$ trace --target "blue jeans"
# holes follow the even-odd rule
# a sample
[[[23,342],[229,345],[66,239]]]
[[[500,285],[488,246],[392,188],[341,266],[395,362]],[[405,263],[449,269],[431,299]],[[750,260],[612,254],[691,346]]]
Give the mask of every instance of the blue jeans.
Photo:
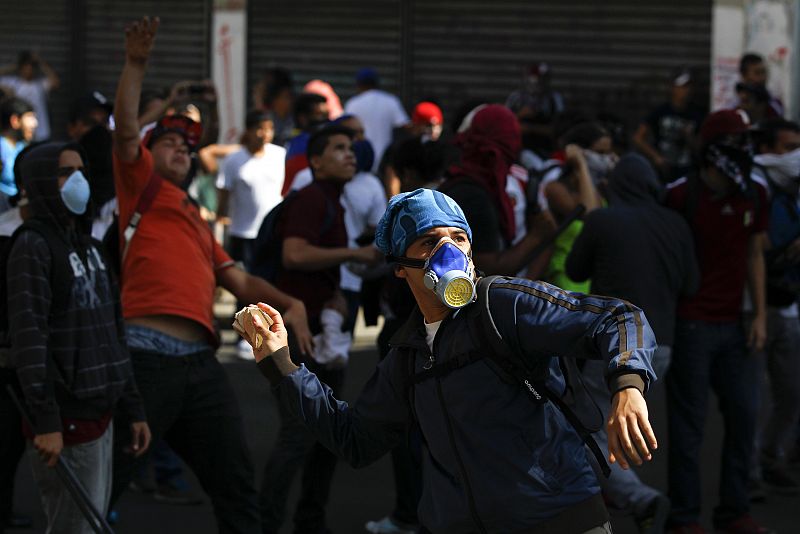
[[[671,523],[677,525],[699,522],[701,510],[701,484],[699,460],[706,416],[709,387],[713,389],[718,398],[725,426],[719,488],[719,503],[714,512],[714,525],[723,525],[749,511],[747,487],[750,459],[752,452],[758,401],[757,361],[748,354],[743,326],[739,322],[721,323],[679,320],[677,324],[672,363],[666,379],[667,385],[669,437],[669,495],[672,502]]]

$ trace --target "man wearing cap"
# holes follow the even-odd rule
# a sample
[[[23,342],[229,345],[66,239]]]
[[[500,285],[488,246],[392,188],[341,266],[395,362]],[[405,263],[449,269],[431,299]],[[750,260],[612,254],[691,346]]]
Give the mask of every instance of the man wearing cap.
[[[367,67],[359,70],[356,75],[356,84],[357,94],[348,100],[345,105],[345,113],[355,115],[361,120],[365,128],[365,135],[372,145],[375,153],[375,163],[372,170],[376,171],[384,152],[391,142],[393,129],[404,125],[410,122],[408,116],[399,99],[395,96],[379,88],[379,80],[377,72],[373,69]]]
[[[159,22],[145,18],[126,27],[126,61],[120,77],[115,102],[116,127],[113,140],[115,182],[119,203],[122,302],[128,342],[135,375],[156,442],[162,438],[188,463],[211,498],[220,532],[251,533],[261,532],[252,465],[244,438],[236,397],[214,353],[219,343],[213,316],[214,290],[220,284],[242,301],[274,298],[289,316],[296,342],[305,351],[312,346],[303,303],[236,267],[218,243],[183,187],[190,172],[190,154],[200,137],[200,125],[183,116],[162,117],[141,143],[137,114],[142,82]],[[127,456],[115,453],[113,502],[122,493],[136,467]],[[141,215],[138,227],[130,227],[130,221],[136,222],[135,213]]]
[[[669,494],[672,504],[670,523],[676,532],[704,532],[699,523],[702,505],[699,458],[710,386],[717,395],[725,426],[725,439],[723,443],[719,503],[714,512],[715,532],[736,533],[767,533],[750,517],[747,485],[756,421],[758,385],[756,359],[748,355],[747,346],[760,351],[766,339],[766,316],[764,247],[768,218],[768,207],[765,184],[751,174],[752,158],[748,134],[749,119],[742,110],[724,110],[709,114],[699,130],[701,142],[698,167],[668,187],[667,205],[683,214],[692,230],[701,277],[699,289],[693,296],[683,298],[678,305],[672,364],[667,379],[670,445],[669,452]],[[753,303],[753,319],[748,333],[743,329],[742,302],[746,283]]]
[[[390,197],[401,192],[401,183],[394,167],[394,161],[400,146],[409,140],[415,138],[424,143],[431,142],[436,142],[440,139],[443,128],[443,114],[439,106],[431,102],[420,102],[413,110],[411,122],[408,127],[395,130],[392,144],[387,147],[378,168],[377,174],[382,178],[387,195]],[[456,160],[457,156],[451,159]]]
[[[394,274],[406,280],[418,305],[403,328],[392,338],[392,351],[382,360],[353,408],[340,401],[303,366],[292,364],[280,315],[271,306],[259,305],[276,322],[269,331],[259,318],[253,321],[266,341],[254,352],[283,408],[296,415],[329,448],[358,468],[373,462],[404,440],[408,425],[417,423],[423,437],[423,491],[418,513],[424,532],[449,533],[478,532],[534,532],[607,533],[611,530],[596,476],[588,461],[581,438],[553,403],[531,400],[536,391],[529,382],[524,386],[496,362],[499,355],[470,330],[470,314],[486,302],[473,303],[475,275],[470,256],[472,232],[459,206],[437,190],[420,189],[393,197],[377,229],[376,246],[398,264]],[[606,377],[615,400],[608,423],[610,459],[624,466],[651,458],[650,449],[656,447],[642,393],[655,378],[649,361],[655,347],[654,337],[641,311],[622,301],[568,293],[546,284],[511,278],[495,281],[488,292],[492,320],[509,349],[531,364],[541,365],[550,389],[563,392],[564,380],[556,356],[606,359]]]
[[[113,109],[113,105],[103,94],[98,91],[93,91],[78,98],[74,101],[70,111],[70,116],[67,126],[67,134],[72,140],[77,142],[88,132],[92,129],[97,126],[109,127],[109,120]]]
[[[685,68],[674,72],[670,79],[670,98],[651,112],[640,124],[633,137],[633,143],[638,150],[648,157],[666,182],[685,176],[692,164],[692,147],[696,132],[704,116],[703,111],[692,100],[693,79],[691,71]]]

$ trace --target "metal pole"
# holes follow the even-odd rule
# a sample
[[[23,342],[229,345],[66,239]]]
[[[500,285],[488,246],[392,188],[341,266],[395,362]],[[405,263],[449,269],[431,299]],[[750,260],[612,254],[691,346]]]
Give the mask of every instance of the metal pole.
[[[102,514],[95,508],[84,488],[73,471],[60,455],[55,466],[57,474],[66,488],[72,496],[76,504],[96,534],[114,534],[113,531]],[[17,395],[13,387],[10,384],[6,386],[7,391],[20,413],[24,421],[29,428],[33,429],[32,422],[24,406]]]

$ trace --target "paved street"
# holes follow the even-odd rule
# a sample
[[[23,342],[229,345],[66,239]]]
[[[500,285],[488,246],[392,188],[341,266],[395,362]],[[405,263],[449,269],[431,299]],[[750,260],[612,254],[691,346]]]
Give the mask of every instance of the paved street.
[[[363,525],[367,520],[380,518],[391,510],[394,498],[390,461],[385,457],[373,465],[357,471],[341,463],[336,473],[328,515],[330,528],[337,534],[364,532]],[[252,363],[237,360],[233,354],[233,332],[227,331],[224,336],[226,344],[220,352],[220,357],[239,396],[250,446],[257,468],[258,477],[275,436],[278,417],[274,401],[263,378]],[[119,521],[114,527],[119,534],[177,534],[181,533],[210,534],[216,531],[211,508],[207,501],[201,506],[178,507],[157,503],[150,496],[128,492],[119,505]],[[782,534],[800,532],[800,498],[769,494],[767,503],[754,506],[753,515]],[[710,509],[714,502],[722,431],[715,403],[710,403],[707,438],[704,445],[704,494],[708,503],[704,522],[710,527]],[[357,349],[352,356],[345,392],[345,400],[353,400],[370,375],[377,360],[377,353],[372,342],[376,329],[362,330],[357,340]],[[17,510],[35,517],[37,532],[42,532],[45,524],[27,463],[23,462],[18,472]],[[663,488],[666,482],[666,449],[662,446],[651,464],[640,469],[641,477],[650,483]],[[655,428],[663,446],[667,443],[663,389],[657,388],[649,399]],[[635,530],[630,520],[624,517],[615,517],[614,522],[615,533],[633,534]],[[292,504],[297,496],[296,483],[292,495]],[[286,526],[282,532],[291,533],[291,526]],[[794,474],[800,476],[799,469]],[[196,481],[191,479],[196,489]]]

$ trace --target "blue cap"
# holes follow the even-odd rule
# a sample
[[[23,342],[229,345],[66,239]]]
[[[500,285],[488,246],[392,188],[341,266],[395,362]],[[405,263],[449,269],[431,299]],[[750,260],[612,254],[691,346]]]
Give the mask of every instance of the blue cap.
[[[441,227],[456,227],[465,231],[472,242],[472,233],[462,209],[453,199],[441,192],[429,189],[420,188],[414,191],[398,194],[391,198],[386,211],[377,225],[375,239],[375,246],[386,255],[403,256],[410,245],[420,236],[432,228]]]
[[[369,67],[364,67],[359,70],[356,75],[356,82],[360,84],[370,83],[377,84],[379,79],[377,72],[373,68]]]

